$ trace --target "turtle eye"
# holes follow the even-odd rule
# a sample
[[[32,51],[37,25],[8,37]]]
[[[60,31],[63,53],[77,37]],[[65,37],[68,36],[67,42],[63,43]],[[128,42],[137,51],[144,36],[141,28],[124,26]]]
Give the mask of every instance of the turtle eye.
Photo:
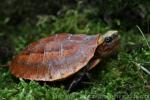
[[[114,39],[111,37],[106,37],[105,40],[108,44],[110,42]]]

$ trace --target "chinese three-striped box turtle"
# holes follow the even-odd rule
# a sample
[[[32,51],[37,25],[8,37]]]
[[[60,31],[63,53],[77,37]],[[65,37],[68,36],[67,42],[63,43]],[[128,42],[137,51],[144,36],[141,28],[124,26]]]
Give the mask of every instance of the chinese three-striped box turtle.
[[[117,31],[108,31],[106,34],[102,35],[99,34],[95,35],[86,35],[80,34],[74,35],[67,33],[62,34],[58,34],[41,39],[39,41],[35,42],[34,42],[29,45],[18,55],[13,59],[10,65],[10,70],[11,72],[14,76],[22,78],[31,80],[44,81],[53,81],[66,79],[68,77],[76,73],[83,68],[88,67],[85,69],[89,70],[93,68],[105,57],[111,54],[116,51],[116,50],[119,46],[119,36]]]

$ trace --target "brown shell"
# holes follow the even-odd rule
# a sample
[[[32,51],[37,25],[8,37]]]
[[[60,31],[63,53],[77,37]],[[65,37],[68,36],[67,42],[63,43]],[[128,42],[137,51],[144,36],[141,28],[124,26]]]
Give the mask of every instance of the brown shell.
[[[32,80],[47,81],[53,81],[63,79],[77,72],[86,65],[93,56],[98,45],[97,42],[99,35],[94,35],[90,36],[86,35],[75,35],[69,34],[65,33],[67,34],[58,34],[44,38],[36,42],[31,43],[28,47],[27,47],[17,56],[12,60],[10,67],[11,73],[17,77],[19,77]]]

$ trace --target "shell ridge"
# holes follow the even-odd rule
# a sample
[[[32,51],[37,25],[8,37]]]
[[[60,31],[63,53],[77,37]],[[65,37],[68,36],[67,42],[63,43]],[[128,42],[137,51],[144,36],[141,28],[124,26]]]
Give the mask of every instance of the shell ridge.
[[[60,41],[60,58],[64,57],[63,56],[63,45]]]
[[[48,64],[48,77],[47,81],[49,78],[53,78],[51,72],[52,74],[53,67],[53,65],[51,70],[50,67],[51,69],[50,64]],[[45,73],[45,75],[46,75],[46,74]],[[46,78],[45,77],[45,79],[46,79]]]
[[[29,63],[31,59],[31,54],[33,53],[29,53],[29,55],[26,62],[27,64],[31,64]]]
[[[49,72],[47,74],[45,73],[45,80],[49,80],[49,78],[53,78],[52,74],[53,66],[51,66],[51,64],[48,63],[48,70],[47,71]],[[50,66],[51,66],[51,67]],[[50,68],[51,68],[51,69]]]
[[[69,41],[72,36],[72,34],[69,34],[68,39]]]

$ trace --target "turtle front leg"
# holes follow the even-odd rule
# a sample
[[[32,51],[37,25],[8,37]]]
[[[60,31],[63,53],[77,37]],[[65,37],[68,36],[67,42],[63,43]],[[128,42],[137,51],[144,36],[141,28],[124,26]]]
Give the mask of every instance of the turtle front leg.
[[[84,68],[81,73],[78,73],[78,74],[75,78],[71,83],[69,86],[68,91],[70,92],[76,87],[80,84],[78,83],[81,83],[82,80],[86,78],[88,78],[90,81],[92,79],[90,74],[89,71],[90,70],[95,67],[99,62],[100,64],[101,59],[99,58],[95,59],[91,59],[93,60],[89,62]]]
[[[76,76],[78,77],[75,77],[69,86],[68,90],[69,92],[74,91],[72,90],[76,88],[74,87],[77,87],[82,81],[84,79],[87,77],[88,78],[90,78],[90,76],[88,72],[83,73]]]
[[[100,63],[101,59],[99,58],[95,58],[97,59],[93,59],[89,64],[89,66],[87,66],[87,70],[91,70],[92,69],[97,65]]]

